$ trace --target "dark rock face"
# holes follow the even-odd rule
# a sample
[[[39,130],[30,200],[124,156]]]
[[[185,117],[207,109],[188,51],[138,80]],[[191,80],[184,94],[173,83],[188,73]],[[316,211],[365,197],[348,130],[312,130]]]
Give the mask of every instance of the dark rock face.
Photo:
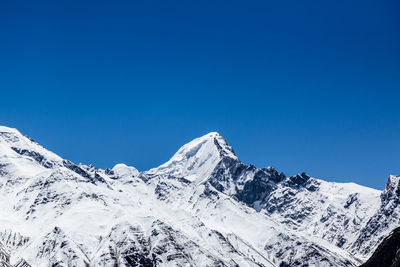
[[[352,248],[353,250],[357,250],[366,255],[367,254],[372,253],[373,248],[383,240],[383,236],[375,241],[370,239],[375,236],[379,236],[385,231],[389,230],[392,225],[400,225],[400,191],[399,176],[390,176],[387,181],[385,189],[381,195],[381,203],[380,207],[377,212],[370,219],[367,223],[365,227],[360,230],[360,233]]]
[[[47,159],[42,155],[34,151],[31,151],[26,149],[22,149],[15,147],[11,147],[14,151],[20,155],[29,157],[31,158],[46,168],[52,168],[54,164],[54,163],[47,161]]]
[[[259,169],[254,169],[254,173],[252,179],[245,182],[242,190],[238,191],[235,196],[239,200],[251,206],[256,201],[264,202],[276,187],[276,184],[286,178],[283,173],[278,173],[274,168],[270,167],[269,168]],[[255,168],[254,166],[250,166],[250,168]]]
[[[270,182],[269,183],[268,177],[265,172],[261,171],[257,171],[254,176],[253,180],[250,181],[246,183],[245,184],[242,190],[237,193],[236,196],[238,199],[249,205],[250,205],[256,201],[261,201],[265,199],[271,192],[274,188],[274,184]]]
[[[293,213],[290,219],[296,221],[300,221],[310,215],[313,209],[312,204],[308,205],[301,203],[296,203],[297,199],[296,194],[302,190],[313,192],[318,190],[319,184],[316,179],[312,178],[304,172],[287,178],[284,173],[279,173],[274,167],[258,168],[252,165],[248,166],[236,159],[228,158],[223,158],[216,167],[208,181],[214,188],[221,192],[229,195],[251,207],[259,211],[263,209],[269,213],[281,213],[289,209],[294,205],[301,204],[305,208],[300,212]],[[280,193],[276,194],[278,189],[280,189]]]
[[[233,181],[233,183],[237,183],[239,177],[243,175],[248,169],[248,167],[239,161],[231,158],[223,158],[218,164],[211,175],[209,179],[210,184],[213,186],[219,191],[223,192],[231,189],[230,181]]]
[[[293,186],[300,186],[306,183],[310,178],[310,176],[304,172],[303,173],[292,176],[289,179],[289,184]]]
[[[400,265],[400,227],[394,230],[389,236],[385,238],[375,251],[369,260],[365,263],[359,267],[399,267]]]
[[[94,170],[94,174],[92,175],[82,168],[68,160],[63,160],[63,166],[83,177],[87,178],[89,182],[93,183],[93,184],[97,182],[106,183],[106,182],[103,177],[102,177],[97,173],[95,169]]]
[[[272,167],[262,168],[257,168],[252,165],[248,166],[236,159],[224,157],[214,170],[209,180],[210,184],[219,191],[225,193],[234,197],[240,201],[250,206],[253,206],[255,202],[263,203],[268,197],[272,191],[276,188],[276,184],[282,182],[286,177],[284,174],[277,171]]]
[[[348,198],[344,207],[345,208],[347,209],[352,205],[357,202],[359,197],[359,193],[353,193],[355,194],[351,194]]]
[[[83,177],[90,179],[92,178],[91,175],[81,168],[76,165],[70,161],[68,160],[64,160],[63,163],[64,167],[65,167],[69,169]]]

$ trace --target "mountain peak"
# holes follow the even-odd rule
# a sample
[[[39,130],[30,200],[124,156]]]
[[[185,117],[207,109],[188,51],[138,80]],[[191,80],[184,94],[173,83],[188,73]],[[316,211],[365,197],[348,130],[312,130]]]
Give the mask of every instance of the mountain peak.
[[[383,196],[385,196],[385,198],[389,198],[400,195],[400,190],[399,186],[400,180],[400,175],[389,175],[389,177],[386,183],[385,188],[383,192]]]
[[[232,148],[227,143],[225,139],[217,132],[211,132],[207,134],[195,139],[181,147],[173,156],[170,160],[158,167],[148,171],[149,174],[157,173],[167,175],[183,177],[191,181],[200,181],[208,178],[218,163],[224,158],[228,157],[233,159],[237,159]]]
[[[221,157],[225,157],[225,156],[233,158],[237,158],[234,152],[232,147],[228,145],[224,137],[217,132],[211,132],[207,134],[195,139],[191,142],[186,145],[188,145],[192,143],[202,142],[206,141],[209,142],[213,142],[219,152]]]
[[[221,136],[218,132],[214,131],[215,132],[210,132],[207,134],[202,137],[206,137],[204,136],[214,137]]]
[[[17,129],[4,126],[1,126],[0,124],[0,132],[6,132],[15,133],[19,133],[19,131]]]
[[[13,143],[20,142],[23,136],[18,130],[14,128],[10,128],[5,126],[0,126],[0,142]]]
[[[116,164],[112,169],[113,173],[119,177],[130,177],[128,178],[134,177],[139,175],[139,171],[134,167],[130,166],[125,165],[127,164],[119,163],[120,164]]]
[[[59,156],[41,146],[30,138],[26,136],[21,133],[16,129],[3,126],[0,126],[0,158],[2,158],[0,164],[7,164],[11,166],[10,164],[21,164],[21,162],[25,162],[25,168],[22,168],[24,172],[31,169],[27,167],[36,168],[39,171],[42,167],[49,168],[58,162],[60,162],[63,160]],[[38,169],[35,167],[40,167]]]

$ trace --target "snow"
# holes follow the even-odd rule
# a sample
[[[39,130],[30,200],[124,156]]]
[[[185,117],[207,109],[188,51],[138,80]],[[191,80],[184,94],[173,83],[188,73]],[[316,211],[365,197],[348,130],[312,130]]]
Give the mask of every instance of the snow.
[[[139,175],[139,171],[135,168],[131,166],[127,166],[126,164],[119,163],[121,164],[116,164],[112,169],[112,170],[117,176],[124,177],[134,177]]]
[[[220,160],[224,156],[236,159],[237,157],[233,152],[232,148],[228,146],[224,138],[218,132],[211,132],[199,138],[197,138],[181,147],[173,156],[170,160],[158,167],[150,170],[146,173],[168,176],[184,177],[189,181],[198,183],[209,177],[211,173]]]
[[[359,232],[380,209],[380,191],[349,183],[336,183],[310,178],[318,189],[312,191],[304,187],[291,187],[286,184],[289,178],[276,184],[269,200],[276,200],[276,206],[266,206],[262,200],[257,200],[251,206],[237,201],[235,193],[254,178],[255,168],[250,168],[244,176],[240,187],[224,192],[217,191],[207,180],[218,164],[225,159],[239,160],[222,136],[213,132],[196,139],[181,147],[170,160],[160,166],[140,174],[136,168],[119,163],[110,170],[98,169],[94,166],[76,165],[74,169],[65,164],[63,159],[24,136],[15,129],[0,126],[0,239],[12,253],[14,260],[23,257],[34,266],[43,267],[52,264],[83,266],[87,263],[97,266],[115,266],[115,252],[121,262],[128,255],[135,255],[143,260],[155,256],[162,266],[217,265],[238,266],[278,266],[282,262],[290,263],[296,260],[307,262],[311,266],[356,266],[364,256],[346,252],[358,237]],[[342,236],[347,237],[342,246],[336,245]],[[391,177],[389,181],[398,182],[397,177]],[[120,251],[110,251],[111,247]]]

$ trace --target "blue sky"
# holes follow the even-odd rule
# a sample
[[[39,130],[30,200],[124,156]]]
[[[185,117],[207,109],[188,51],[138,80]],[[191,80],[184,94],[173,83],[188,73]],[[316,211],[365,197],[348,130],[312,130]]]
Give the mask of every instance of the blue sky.
[[[382,189],[389,173],[400,174],[400,15],[400,1],[340,1],[74,1],[1,1],[0,6],[0,124],[17,128],[60,155],[75,162],[91,163],[103,168],[122,162],[145,170],[163,163],[183,144],[210,131],[220,132],[243,161],[261,167],[271,165],[288,175],[304,171],[313,176],[332,181],[351,182]]]

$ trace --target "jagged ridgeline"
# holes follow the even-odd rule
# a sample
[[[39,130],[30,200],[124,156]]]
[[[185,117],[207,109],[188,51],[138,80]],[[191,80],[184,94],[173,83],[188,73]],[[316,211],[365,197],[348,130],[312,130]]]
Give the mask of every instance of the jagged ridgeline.
[[[10,262],[23,258],[33,267],[58,266],[358,266],[369,258],[378,245],[400,222],[399,209],[399,176],[389,176],[384,192],[350,183],[336,183],[320,180],[303,173],[289,177],[271,167],[260,168],[243,164],[223,137],[213,131],[182,146],[170,160],[158,167],[142,172],[123,164],[105,170],[68,161],[47,150],[15,129],[0,126],[0,240],[12,255]]]

